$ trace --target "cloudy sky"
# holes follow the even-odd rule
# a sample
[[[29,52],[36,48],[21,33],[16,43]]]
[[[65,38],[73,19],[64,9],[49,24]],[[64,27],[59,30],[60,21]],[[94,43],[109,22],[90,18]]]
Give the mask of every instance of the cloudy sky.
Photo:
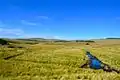
[[[120,1],[118,0],[0,0],[0,37],[19,38],[41,37],[45,38],[49,38],[68,39],[88,39],[95,38],[114,37],[120,37]]]

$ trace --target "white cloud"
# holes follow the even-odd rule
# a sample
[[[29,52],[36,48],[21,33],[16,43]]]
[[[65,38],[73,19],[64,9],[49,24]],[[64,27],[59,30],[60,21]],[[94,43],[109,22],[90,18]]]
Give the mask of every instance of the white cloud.
[[[25,38],[39,38],[52,39],[65,39],[63,37],[59,36],[55,36],[43,34],[27,34],[23,35],[24,37]]]
[[[39,35],[29,34],[25,34],[24,33],[23,38],[41,38],[41,36]]]
[[[14,37],[14,36],[19,36],[24,34],[24,31],[22,29],[15,29],[15,28],[7,28],[9,26],[5,24],[2,21],[0,21],[0,37]],[[5,27],[6,27],[6,28]]]
[[[36,16],[40,19],[49,19],[49,17],[45,16]]]
[[[23,30],[19,29],[12,29],[0,28],[0,36],[18,36],[23,34],[25,32]]]
[[[63,37],[59,36],[45,36],[42,38],[51,39],[63,39]]]
[[[21,20],[21,23],[25,25],[34,25],[32,26],[38,25],[36,23],[25,21],[27,20]]]
[[[41,23],[43,23],[50,19],[49,17],[45,16],[35,16],[37,17],[33,17],[33,19],[28,20],[30,21],[25,20],[21,20],[21,22],[24,26],[25,25],[37,26],[40,25],[38,26],[44,25]],[[44,20],[45,20],[45,21],[44,22]]]

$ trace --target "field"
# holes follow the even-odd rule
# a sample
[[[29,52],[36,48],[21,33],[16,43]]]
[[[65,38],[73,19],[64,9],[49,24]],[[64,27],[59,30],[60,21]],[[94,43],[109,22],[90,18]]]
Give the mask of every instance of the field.
[[[0,80],[120,80],[120,74],[118,74],[114,72],[105,72],[102,70],[95,70],[87,68],[78,68],[85,62],[84,57],[86,60],[86,57],[83,49],[86,49],[92,52],[93,56],[94,55],[104,62],[112,66],[113,67],[120,68],[120,40],[115,41],[108,40],[110,41],[96,41],[96,43],[90,43],[89,45],[85,45],[85,43],[66,42],[67,43],[59,42],[53,43],[49,43],[29,44],[23,44],[24,48],[14,48],[0,47]],[[7,58],[10,56],[11,56],[13,57]],[[13,56],[14,55],[16,55],[17,56]],[[16,54],[21,54],[19,55]]]

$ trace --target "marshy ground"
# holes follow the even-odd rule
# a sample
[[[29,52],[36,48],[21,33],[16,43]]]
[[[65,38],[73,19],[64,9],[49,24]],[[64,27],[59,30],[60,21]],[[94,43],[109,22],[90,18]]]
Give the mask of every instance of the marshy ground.
[[[25,43],[23,48],[16,48],[0,47],[0,80],[120,80],[120,74],[118,74],[114,72],[109,73],[102,70],[95,70],[87,68],[78,68],[85,62],[84,58],[86,58],[83,49],[89,49],[92,53],[94,55],[104,62],[112,66],[113,67],[120,68],[120,41],[112,43],[107,41],[99,41],[95,43],[91,43],[88,45],[83,44],[85,43],[81,43],[69,42],[65,43],[61,42],[51,43],[43,43],[27,45]]]

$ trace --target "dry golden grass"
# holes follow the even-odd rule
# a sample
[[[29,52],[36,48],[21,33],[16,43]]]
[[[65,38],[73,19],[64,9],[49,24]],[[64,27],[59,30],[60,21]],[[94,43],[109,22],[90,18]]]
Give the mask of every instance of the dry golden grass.
[[[91,43],[90,45],[86,45],[81,43],[52,43],[50,44],[43,44],[29,45],[29,47],[27,48],[21,48],[23,49],[15,48],[12,49],[8,48],[1,48],[0,51],[0,80],[120,80],[120,74],[118,74],[114,72],[109,73],[102,70],[95,70],[87,68],[86,69],[80,68],[78,67],[84,63],[84,60],[82,60],[86,57],[83,50],[84,49],[90,50],[92,53],[104,62],[114,67],[120,68],[120,45],[118,44],[107,44],[101,45],[97,43]],[[7,56],[18,54],[20,53],[25,53],[22,55],[20,55],[7,60],[2,59]]]

